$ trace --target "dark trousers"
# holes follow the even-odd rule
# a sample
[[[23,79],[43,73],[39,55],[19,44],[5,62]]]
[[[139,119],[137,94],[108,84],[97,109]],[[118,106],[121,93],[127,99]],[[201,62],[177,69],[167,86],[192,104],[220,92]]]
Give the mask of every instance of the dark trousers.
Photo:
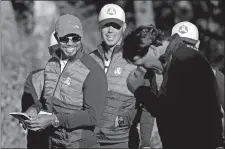
[[[49,147],[49,136],[47,132],[45,131],[36,132],[30,131],[28,129],[27,142],[27,148],[30,149],[48,149]]]
[[[114,144],[108,143],[100,143],[100,148],[105,148],[103,149],[110,148],[121,148],[119,149],[124,148],[128,148],[128,142],[125,142],[121,143],[112,143]]]

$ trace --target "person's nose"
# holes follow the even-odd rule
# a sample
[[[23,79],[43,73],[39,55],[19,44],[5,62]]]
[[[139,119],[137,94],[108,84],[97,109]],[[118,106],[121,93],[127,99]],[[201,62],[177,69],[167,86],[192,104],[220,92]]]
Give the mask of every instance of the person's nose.
[[[113,27],[111,26],[109,26],[109,30],[107,31],[112,32],[113,32]]]
[[[68,43],[66,44],[69,45],[73,45],[75,43],[71,40],[73,39],[69,39]]]

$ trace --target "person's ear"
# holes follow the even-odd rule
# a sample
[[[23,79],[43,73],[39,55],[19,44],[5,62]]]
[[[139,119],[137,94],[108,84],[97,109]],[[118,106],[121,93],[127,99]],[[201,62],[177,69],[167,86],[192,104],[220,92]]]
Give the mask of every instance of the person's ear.
[[[99,22],[97,22],[99,31],[101,32],[102,28],[102,24],[101,26]]]
[[[125,22],[122,27],[123,27],[123,32],[125,32],[127,25]]]
[[[197,48],[199,48],[200,42],[200,40],[198,40],[195,46]]]

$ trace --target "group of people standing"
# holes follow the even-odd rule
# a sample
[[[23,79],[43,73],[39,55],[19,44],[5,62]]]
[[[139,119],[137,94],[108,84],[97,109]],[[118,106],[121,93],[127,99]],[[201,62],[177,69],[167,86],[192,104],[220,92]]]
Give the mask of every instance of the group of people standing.
[[[223,115],[218,92],[218,85],[214,74],[209,64],[203,55],[198,51],[199,39],[198,31],[195,25],[189,22],[181,22],[174,26],[171,37],[165,40],[161,31],[152,25],[141,26],[132,31],[128,36],[124,37],[124,33],[127,27],[124,10],[116,4],[106,4],[100,11],[98,18],[98,24],[103,42],[89,53],[84,49],[82,43],[84,33],[80,19],[75,16],[68,14],[60,16],[55,25],[55,30],[51,36],[51,44],[49,48],[50,58],[44,68],[31,72],[26,81],[22,98],[22,111],[28,114],[32,119],[25,122],[28,130],[28,143],[27,147],[31,149],[40,148],[62,149],[71,148],[139,148],[139,143],[135,144],[135,140],[139,140],[140,135],[141,148],[163,148],[167,149],[190,148],[204,148],[213,149],[222,145],[223,141],[222,126],[222,119]],[[138,123],[140,123],[140,134],[138,130]],[[160,75],[163,78],[160,82]]]

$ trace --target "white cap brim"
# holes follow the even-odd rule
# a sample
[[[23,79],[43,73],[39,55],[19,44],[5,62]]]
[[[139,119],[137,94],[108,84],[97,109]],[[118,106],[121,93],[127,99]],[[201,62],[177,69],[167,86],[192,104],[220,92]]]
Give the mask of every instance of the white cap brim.
[[[194,45],[197,44],[198,40],[190,39],[192,38],[181,37],[182,40]]]
[[[110,18],[102,20],[99,22],[99,24],[101,27],[108,23],[111,23],[112,22],[117,24],[121,26],[125,23],[124,22],[118,19],[114,18]]]

